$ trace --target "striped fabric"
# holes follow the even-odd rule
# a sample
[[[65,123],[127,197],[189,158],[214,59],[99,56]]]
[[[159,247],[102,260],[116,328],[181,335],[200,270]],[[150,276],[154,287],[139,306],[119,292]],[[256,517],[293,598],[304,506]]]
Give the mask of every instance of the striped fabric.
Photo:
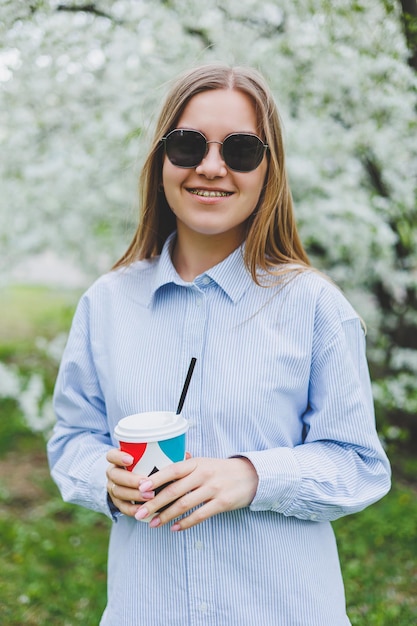
[[[55,398],[57,425],[48,446],[51,470],[65,500],[100,511],[115,520],[111,533],[108,569],[108,603],[101,626],[348,626],[337,548],[330,521],[362,509],[383,496],[389,488],[390,469],[375,430],[371,392],[364,347],[364,337],[358,317],[337,288],[313,270],[293,275],[293,279],[266,287],[256,286],[244,267],[241,248],[190,284],[182,281],[171,264],[168,240],[159,259],[139,262],[102,277],[87,292],[79,303],[56,385]],[[157,529],[109,510],[106,488],[106,450],[115,444],[112,434],[116,422],[125,415],[148,410],[175,410],[191,357],[198,359],[183,411],[190,424],[187,447],[193,456],[218,457],[247,456],[258,471],[259,487],[250,507],[217,516],[185,532],[171,533],[168,525]]]

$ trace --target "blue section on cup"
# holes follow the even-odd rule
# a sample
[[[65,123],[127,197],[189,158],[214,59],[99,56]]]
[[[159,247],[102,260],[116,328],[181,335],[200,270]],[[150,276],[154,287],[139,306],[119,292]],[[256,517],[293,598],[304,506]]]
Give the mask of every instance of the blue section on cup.
[[[158,442],[159,446],[165,455],[173,462],[178,462],[183,460],[185,455],[185,433],[176,437]]]

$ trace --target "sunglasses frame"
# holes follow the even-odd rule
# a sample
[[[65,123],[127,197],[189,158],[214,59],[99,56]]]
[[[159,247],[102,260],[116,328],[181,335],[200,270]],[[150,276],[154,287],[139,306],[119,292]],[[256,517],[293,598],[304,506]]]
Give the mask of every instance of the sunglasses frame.
[[[234,132],[226,136],[222,142],[218,141],[208,141],[205,135],[200,131],[194,129],[180,128],[175,128],[168,133],[160,140],[164,145],[166,155],[170,161],[175,167],[179,167],[183,169],[193,169],[199,166],[207,155],[209,148],[209,144],[215,143],[221,145],[220,152],[221,156],[227,167],[231,170],[236,172],[247,173],[253,171],[258,168],[261,163],[265,153],[269,146],[263,142],[261,138],[254,133],[244,132]],[[260,159],[256,166],[250,169],[239,169],[231,167],[226,160],[223,151],[223,145],[228,139],[236,136],[247,136],[256,138],[262,147],[263,151]],[[177,133],[180,132],[185,132],[194,133],[203,138],[206,144],[205,152],[201,158],[197,163],[190,165],[180,165],[172,162],[167,150],[167,141],[173,133]]]

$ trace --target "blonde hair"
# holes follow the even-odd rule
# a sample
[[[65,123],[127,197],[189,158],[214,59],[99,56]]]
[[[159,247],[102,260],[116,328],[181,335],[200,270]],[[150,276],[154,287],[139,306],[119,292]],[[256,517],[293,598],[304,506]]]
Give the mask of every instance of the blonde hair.
[[[157,123],[153,141],[140,176],[140,187],[141,211],[139,223],[130,246],[113,268],[126,266],[135,261],[159,255],[167,238],[176,228],[175,217],[168,204],[162,188],[162,166],[164,155],[161,138],[174,128],[191,98],[201,92],[218,89],[235,89],[247,94],[254,104],[260,133],[269,147],[267,152],[268,168],[263,188],[257,206],[248,221],[244,257],[245,263],[255,282],[259,283],[258,272],[263,270],[270,274],[281,273],[290,263],[310,267],[310,262],[299,237],[294,217],[292,197],[287,176],[280,119],[274,99],[262,76],[254,69],[243,67],[231,67],[219,64],[210,64],[191,69],[176,80],[167,96]]]

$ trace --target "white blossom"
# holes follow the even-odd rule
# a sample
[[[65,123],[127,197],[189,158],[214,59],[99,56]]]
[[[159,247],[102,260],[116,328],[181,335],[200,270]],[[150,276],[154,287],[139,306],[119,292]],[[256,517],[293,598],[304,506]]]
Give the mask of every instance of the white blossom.
[[[8,271],[25,257],[49,251],[70,259],[93,277],[106,269],[125,251],[137,222],[137,177],[158,110],[171,79],[185,68],[198,63],[214,61],[256,66],[264,73],[275,95],[283,120],[288,168],[301,235],[313,260],[341,285],[368,323],[371,356],[383,367],[387,366],[386,341],[379,330],[394,331],[398,322],[397,313],[417,284],[417,235],[415,223],[417,188],[417,78],[408,64],[408,51],[401,24],[400,3],[312,0],[264,2],[257,0],[214,0],[206,4],[195,0],[95,0],[93,11],[61,11],[58,0],[28,3],[23,0],[0,0],[0,139],[3,156],[0,162],[0,234],[2,283]],[[376,393],[389,404],[397,392],[404,407],[413,407],[412,380],[395,377]],[[26,388],[21,405],[33,424],[48,418],[39,414],[43,402],[40,382],[35,378]],[[400,370],[413,364],[416,356],[395,349],[389,366]],[[378,283],[396,305],[391,312],[382,311],[372,289]],[[1,367],[0,393],[19,384],[12,370]],[[417,325],[415,309],[403,312],[403,321]],[[45,348],[55,360],[62,346]],[[402,245],[409,251],[402,260],[397,253]]]
[[[8,366],[0,361],[0,398],[17,398],[19,394],[21,386],[20,380],[18,372],[15,368]]]

